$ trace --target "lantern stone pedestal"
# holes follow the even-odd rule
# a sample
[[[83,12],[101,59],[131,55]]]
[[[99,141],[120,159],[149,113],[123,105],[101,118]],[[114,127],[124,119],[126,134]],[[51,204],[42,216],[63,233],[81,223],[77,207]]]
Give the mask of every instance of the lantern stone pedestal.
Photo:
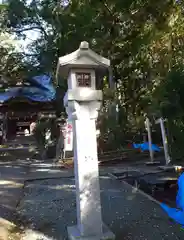
[[[77,226],[68,227],[68,236],[70,240],[88,240],[115,239],[114,235],[102,222],[100,193],[99,176],[97,148],[96,129],[96,120],[98,116],[98,110],[100,109],[102,100],[102,90],[96,90],[96,71],[102,71],[102,72],[110,66],[110,61],[107,59],[102,57],[90,50],[87,42],[82,42],[79,49],[76,51],[59,59],[57,71],[57,76],[61,75],[68,78],[68,90],[65,95],[64,99],[64,103],[69,120],[72,120],[74,143],[74,162],[75,174],[76,192],[77,214]]]
[[[98,237],[99,236],[87,236],[85,237],[81,236],[81,234],[78,227],[77,226],[69,227],[68,228],[68,232],[69,240],[112,240],[110,239],[114,240],[115,238],[115,236],[104,224],[102,229],[103,233],[102,235]]]

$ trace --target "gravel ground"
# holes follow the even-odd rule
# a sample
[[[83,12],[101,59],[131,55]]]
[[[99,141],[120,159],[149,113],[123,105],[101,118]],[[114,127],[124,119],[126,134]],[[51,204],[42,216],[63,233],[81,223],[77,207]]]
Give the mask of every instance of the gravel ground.
[[[159,206],[136,191],[133,191],[131,187],[116,180],[113,180],[108,177],[101,177],[100,181],[101,185],[102,212],[104,221],[116,235],[116,240],[162,240],[166,239],[171,240],[180,239],[184,239],[184,232],[180,230],[179,226],[171,222]],[[67,234],[66,230],[67,226],[73,226],[76,222],[75,184],[75,183],[73,178],[61,178],[61,179],[34,181],[28,183],[25,187],[25,195],[21,202],[18,210],[24,220],[24,226],[32,230],[27,231],[23,239],[30,240],[28,239],[35,240],[41,239],[46,240],[50,239],[61,240],[67,239]]]

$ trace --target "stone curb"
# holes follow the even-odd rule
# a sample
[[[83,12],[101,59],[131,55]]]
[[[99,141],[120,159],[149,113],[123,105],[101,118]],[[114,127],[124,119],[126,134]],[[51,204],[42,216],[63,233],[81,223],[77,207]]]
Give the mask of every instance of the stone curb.
[[[159,205],[159,208],[161,203],[157,200],[153,198],[153,197],[148,194],[144,192],[140,189],[137,188],[126,182],[122,180],[121,180],[125,185],[130,187],[136,192],[142,195],[150,200],[158,205]]]

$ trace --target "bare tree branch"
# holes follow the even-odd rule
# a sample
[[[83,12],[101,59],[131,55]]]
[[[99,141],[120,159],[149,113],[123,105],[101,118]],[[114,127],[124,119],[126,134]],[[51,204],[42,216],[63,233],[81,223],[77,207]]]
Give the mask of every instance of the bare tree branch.
[[[36,56],[34,57],[39,56],[39,53],[31,53],[19,52],[21,54],[26,56],[30,56],[31,58],[31,56],[33,57]]]
[[[14,32],[19,33],[19,34],[24,32],[37,29],[41,31],[40,32],[44,33],[45,37],[49,37],[48,36],[45,30],[42,26],[31,26],[21,29],[15,29]]]

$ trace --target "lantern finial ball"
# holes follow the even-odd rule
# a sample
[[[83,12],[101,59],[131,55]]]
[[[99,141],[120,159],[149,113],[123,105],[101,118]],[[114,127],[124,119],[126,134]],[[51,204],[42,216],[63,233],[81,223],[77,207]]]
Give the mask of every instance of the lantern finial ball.
[[[80,49],[87,50],[89,49],[89,43],[86,41],[84,41],[80,43]]]

